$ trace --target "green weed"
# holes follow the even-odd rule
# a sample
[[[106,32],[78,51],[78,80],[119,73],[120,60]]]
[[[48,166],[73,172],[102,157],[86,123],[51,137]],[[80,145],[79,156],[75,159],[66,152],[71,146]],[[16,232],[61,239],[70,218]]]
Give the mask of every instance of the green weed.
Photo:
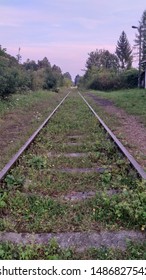
[[[34,168],[38,170],[41,169],[45,168],[46,166],[46,161],[43,157],[39,156],[35,156],[35,154],[28,162],[28,164],[29,166]]]
[[[18,166],[14,167],[6,178],[2,185],[2,192],[6,186],[7,193],[7,197],[1,200],[7,203],[7,207],[2,203],[2,209],[8,208],[0,224],[1,230],[9,231],[37,233],[46,232],[54,232],[83,231],[131,229],[145,230],[146,208],[145,185],[141,183],[133,169],[132,170],[129,163],[117,149],[107,136],[81,99],[74,93],[72,93],[40,134],[35,141],[19,160]],[[82,258],[110,258],[123,256],[121,252],[102,248],[98,250],[94,248],[84,254],[74,253],[73,249],[62,250],[54,240],[45,249],[43,246],[35,247],[33,254],[31,247],[27,247],[26,251],[17,247],[15,254],[11,253],[12,257],[22,259],[37,258],[37,253],[40,258],[51,259],[73,259],[79,256]],[[87,192],[93,190],[96,194],[94,197],[75,201],[65,199],[64,195],[71,195],[75,192]],[[78,168],[84,168],[91,167],[104,168],[102,173],[95,172],[83,173],[76,172],[70,173],[65,172],[65,168]],[[63,153],[86,153],[86,157],[66,157]],[[126,256],[130,256],[129,252]]]
[[[0,259],[3,260],[79,260],[77,259],[84,260],[122,260],[146,260],[146,255],[145,250],[146,242],[140,243],[127,242],[127,248],[123,251],[118,249],[108,248],[102,247],[98,249],[96,248],[91,248],[81,253],[77,252],[72,248],[62,249],[56,241],[55,239],[51,239],[49,243],[44,245],[30,244],[25,246],[23,245],[16,245],[9,242],[3,243],[0,244]]]
[[[11,188],[15,186],[15,187],[18,186],[16,187],[21,187],[23,185],[25,178],[26,177],[22,176],[15,177],[11,174],[8,174],[5,179],[6,180],[4,180],[8,188]]]

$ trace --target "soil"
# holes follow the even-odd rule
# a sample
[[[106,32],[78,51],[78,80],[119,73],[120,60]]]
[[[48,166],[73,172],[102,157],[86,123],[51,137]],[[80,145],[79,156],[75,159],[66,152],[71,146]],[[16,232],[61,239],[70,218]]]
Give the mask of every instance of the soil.
[[[102,107],[106,113],[110,116],[114,116],[118,122],[116,127],[115,123],[113,128],[109,128],[114,129],[114,133],[117,137],[121,138],[122,135],[122,139],[119,140],[125,145],[127,149],[136,159],[141,166],[145,169],[146,169],[146,128],[138,116],[135,116],[127,114],[123,109],[116,107],[112,101],[98,97],[92,94],[88,94],[88,96],[92,98],[97,105]]]
[[[47,106],[46,102],[41,102],[37,104],[34,104],[31,108],[27,109],[15,109],[15,110],[8,113],[2,118],[0,120],[0,168],[2,169],[3,167],[12,156],[25,142],[28,138],[43,121],[46,116],[47,118]]]

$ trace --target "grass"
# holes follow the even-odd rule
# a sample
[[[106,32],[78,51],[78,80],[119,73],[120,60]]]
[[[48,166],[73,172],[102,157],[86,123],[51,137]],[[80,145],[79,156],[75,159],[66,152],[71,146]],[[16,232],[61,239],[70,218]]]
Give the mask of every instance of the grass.
[[[109,92],[100,92],[98,91],[84,92],[85,97],[89,103],[95,111],[103,120],[117,137],[134,157],[137,161],[143,168],[145,171],[145,161],[144,140],[143,142],[144,136],[144,125],[146,125],[145,96],[145,90],[140,90],[135,89],[131,90],[125,90]],[[118,107],[124,109],[125,113],[120,110],[118,112]],[[107,106],[111,103],[112,106]],[[129,124],[129,130],[127,129]],[[114,107],[115,103],[116,107]],[[137,137],[134,136],[137,135]]]
[[[119,192],[112,195],[106,194],[106,188],[100,188],[96,188],[96,193],[95,197],[74,203],[64,200],[59,199],[59,195],[63,194],[63,189],[60,184],[60,189],[57,194],[54,188],[54,197],[43,195],[43,189],[41,194],[34,194],[35,189],[31,188],[32,193],[23,193],[18,190],[6,192],[3,193],[0,204],[1,212],[4,216],[1,220],[1,230],[15,231],[20,232],[58,232],[77,231],[96,230],[97,228],[101,230],[106,229],[114,230],[123,229],[138,229],[145,230],[146,208],[146,201],[145,186],[141,185],[141,189],[131,189],[126,186],[120,186]],[[101,179],[106,182],[110,181],[110,177],[104,174]]]
[[[61,249],[57,243],[53,238],[49,244],[41,245],[37,245],[33,244],[24,246],[22,245],[15,245],[11,243],[0,243],[0,259],[11,260],[79,260],[77,259],[84,260],[109,260],[113,259],[122,260],[120,259],[127,260],[137,260],[146,259],[146,255],[145,251],[146,243],[137,243],[127,242],[127,249],[124,251],[113,249],[108,249],[104,247],[98,249],[92,248],[81,253],[77,253],[73,248]]]
[[[121,108],[122,108],[129,114],[135,115],[140,117],[143,123],[146,125],[146,90],[144,89],[125,89],[127,90],[123,90],[108,92],[102,92],[96,91],[96,93],[98,96],[106,98],[111,100],[114,101],[114,104]]]
[[[16,109],[23,109],[28,110],[32,107],[31,106],[43,100],[47,101],[49,97],[49,99],[53,98],[54,95],[58,95],[57,96],[59,95],[53,92],[38,90],[40,91],[33,92],[29,92],[21,94],[14,94],[10,96],[5,100],[1,100],[0,98],[0,117],[2,117],[7,113]],[[39,113],[40,112],[36,112],[38,115],[37,117],[39,118]]]
[[[133,229],[144,231],[145,229],[146,198],[145,189],[145,184],[138,179],[135,172],[131,168],[128,162],[109,139],[92,114],[82,100],[76,93],[72,93],[42,132],[39,135],[35,141],[19,160],[17,164],[9,173],[1,185],[0,194],[0,214],[1,212],[0,227],[0,231],[27,232],[32,233],[51,232],[56,233],[60,232],[77,231],[83,232],[87,231]],[[124,256],[124,253],[101,248],[100,250],[92,250],[80,256],[80,258],[103,258],[107,253],[107,258],[117,256]],[[77,192],[86,192],[91,190],[95,192],[95,196],[85,200],[75,201],[65,200],[63,196]],[[82,168],[99,167],[105,169],[100,173],[93,172],[89,173],[78,173],[80,172],[69,173],[65,172],[65,168]],[[77,254],[68,251],[60,251],[52,256],[49,250],[47,258],[76,258]],[[81,152],[86,153],[86,157],[80,158],[65,157],[64,153],[72,153]],[[17,256],[21,258],[18,247],[16,245]],[[32,251],[29,256],[36,258]],[[107,191],[114,191],[110,196]],[[45,256],[44,250],[40,258]],[[72,146],[71,143],[80,144]],[[55,153],[55,157],[49,155]],[[130,256],[130,252],[126,253]]]
[[[0,100],[0,132],[1,136],[0,143],[0,168],[2,169],[4,166],[17,151],[32,134],[44,120],[54,109],[65,95],[65,91],[61,91],[60,93],[56,93],[47,91],[39,91],[37,92],[29,93],[20,95],[16,94],[12,95],[7,101]]]

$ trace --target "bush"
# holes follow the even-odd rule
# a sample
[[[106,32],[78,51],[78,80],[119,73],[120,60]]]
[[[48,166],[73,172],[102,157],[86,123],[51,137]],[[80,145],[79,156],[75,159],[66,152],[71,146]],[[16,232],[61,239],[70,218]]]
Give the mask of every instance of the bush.
[[[133,88],[137,87],[138,81],[138,70],[136,69],[132,69],[124,71],[120,74],[121,85],[121,88]]]
[[[98,71],[94,69],[90,70],[91,71],[88,70],[84,76],[83,81],[84,84],[86,88],[88,88],[96,90],[106,91],[111,90],[115,90],[127,88],[133,88],[137,87],[138,77],[138,70],[134,69],[127,70],[119,72],[111,71],[105,69]]]

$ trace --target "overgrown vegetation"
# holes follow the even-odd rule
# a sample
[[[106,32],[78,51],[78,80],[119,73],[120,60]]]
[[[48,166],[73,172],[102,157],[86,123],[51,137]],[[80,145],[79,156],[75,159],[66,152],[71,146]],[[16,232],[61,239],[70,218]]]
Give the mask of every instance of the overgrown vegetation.
[[[0,132],[1,136],[0,141],[0,168],[2,169],[4,166],[17,151],[32,134],[45,119],[54,109],[66,94],[68,90],[64,88],[60,89],[59,93],[55,93],[55,95],[53,91],[44,91],[40,90],[32,93],[28,92],[24,94],[14,94],[10,95],[7,99],[0,99]]]
[[[92,114],[77,94],[72,94],[65,102],[50,122],[40,134],[29,150],[21,158],[18,165],[9,173],[1,186],[1,195],[0,208],[1,214],[0,227],[0,231],[26,232],[31,233],[51,232],[55,233],[66,232],[81,232],[101,230],[123,230],[133,229],[141,231],[145,231],[145,219],[146,207],[145,184],[139,180],[129,164],[117,150],[114,145],[107,137]],[[68,197],[75,193],[87,193],[93,191],[92,197],[72,201]],[[92,250],[91,256],[88,252],[87,256],[93,258],[92,253],[95,258],[105,256],[102,250]],[[86,157],[76,157],[66,156],[67,153],[78,153],[86,153]],[[106,250],[107,258],[114,256],[119,253]],[[68,258],[62,251],[58,251],[61,252],[53,258]],[[77,254],[70,253],[70,258],[76,258]],[[101,169],[101,172],[95,171],[95,168]],[[88,172],[80,172],[81,168]],[[92,168],[89,172],[87,168]],[[52,253],[48,253],[49,258]],[[86,258],[86,254],[82,257]],[[17,258],[21,258],[20,254]]]
[[[132,49],[129,43],[126,33],[123,30],[116,45],[115,49],[115,53],[111,53],[107,50],[103,49],[98,49],[98,48],[94,51],[90,52],[85,66],[86,68],[85,73],[83,77],[76,76],[75,83],[79,86],[83,88],[99,90],[106,91],[123,89],[136,88],[138,84],[138,70],[132,67],[132,65],[134,54],[132,53]],[[136,28],[138,31],[135,42],[136,42],[136,46],[140,50],[139,46],[141,43],[141,54],[138,53],[138,57],[140,61],[141,68],[145,69],[146,46],[145,42],[146,34],[145,29],[146,31],[146,11],[144,11],[141,20]],[[139,76],[140,82],[140,87],[144,87],[145,82],[144,79],[144,74],[143,72],[140,78]]]
[[[64,86],[71,86],[72,84],[71,76],[68,72],[63,74],[59,66],[54,65],[52,66],[46,57],[36,63],[35,61],[28,60],[22,64],[20,64],[20,55],[17,55],[17,58],[14,57],[8,54],[5,48],[0,47],[0,98],[5,98],[11,94],[16,93],[23,93],[27,91],[32,91],[36,90],[45,89],[49,90],[52,89],[58,92],[58,88]]]
[[[120,250],[116,249],[110,249],[103,247],[99,249],[91,248],[81,253],[77,252],[72,248],[65,249],[61,249],[55,239],[52,239],[50,243],[44,245],[40,245],[32,244],[24,246],[25,245],[15,245],[11,243],[1,243],[0,248],[0,259],[3,260],[79,260],[77,259],[84,260],[109,260],[113,259],[122,260],[120,259],[127,260],[137,260],[146,259],[146,255],[145,250],[146,243],[137,243],[135,244],[131,242],[127,242],[127,248],[124,252]]]
[[[133,88],[137,87],[138,75],[138,70],[134,69],[127,70],[119,72],[113,71],[115,70],[105,69],[98,70],[94,67],[90,68],[92,69],[87,70],[87,71],[83,78],[80,79],[79,84],[80,87],[89,89],[105,91]]]

